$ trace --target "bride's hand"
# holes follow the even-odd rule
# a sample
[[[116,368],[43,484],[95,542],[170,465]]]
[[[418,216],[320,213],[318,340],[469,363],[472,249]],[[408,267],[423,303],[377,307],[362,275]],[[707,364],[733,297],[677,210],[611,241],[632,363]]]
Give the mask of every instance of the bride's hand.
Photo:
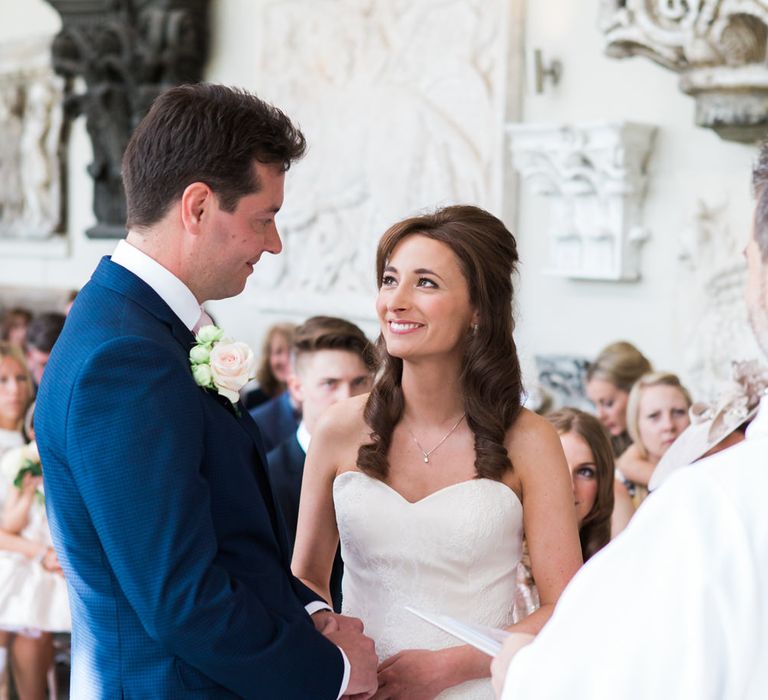
[[[439,651],[419,650],[404,650],[381,663],[378,669],[379,688],[372,700],[402,699],[407,700],[431,700],[448,687],[448,670],[443,662],[444,656]]]

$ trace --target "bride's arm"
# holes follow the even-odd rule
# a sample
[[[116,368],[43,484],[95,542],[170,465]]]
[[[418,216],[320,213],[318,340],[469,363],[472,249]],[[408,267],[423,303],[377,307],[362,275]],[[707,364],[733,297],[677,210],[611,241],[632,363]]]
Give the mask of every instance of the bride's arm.
[[[337,466],[342,458],[344,437],[339,425],[345,423],[344,406],[340,404],[329,408],[318,422],[313,433],[304,467],[296,537],[291,568],[295,576],[321,596],[331,605],[330,582],[332,567],[339,540],[333,497],[333,482],[337,472]]]
[[[571,578],[583,563],[579,538],[572,483],[558,434],[552,426],[542,418],[524,409],[510,432],[507,446],[514,472],[518,476],[522,495],[524,526],[530,555],[532,572],[540,597],[540,608],[510,629],[515,632],[537,633],[549,618],[560,595]]]

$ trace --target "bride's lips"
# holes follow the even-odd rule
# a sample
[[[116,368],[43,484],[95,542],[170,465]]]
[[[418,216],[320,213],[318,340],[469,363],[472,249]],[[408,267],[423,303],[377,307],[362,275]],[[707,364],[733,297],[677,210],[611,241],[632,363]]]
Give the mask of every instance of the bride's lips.
[[[397,335],[405,335],[419,330],[425,326],[422,324],[415,322],[403,320],[389,320],[387,323],[390,332]]]

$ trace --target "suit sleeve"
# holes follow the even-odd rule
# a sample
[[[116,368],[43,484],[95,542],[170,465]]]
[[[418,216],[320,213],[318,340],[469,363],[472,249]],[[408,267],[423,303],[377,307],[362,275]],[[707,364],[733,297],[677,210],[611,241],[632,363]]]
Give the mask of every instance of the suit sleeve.
[[[252,697],[258,688],[273,689],[275,698],[337,698],[344,671],[340,649],[318,634],[302,615],[288,620],[265,607],[254,585],[243,586],[216,562],[217,545],[207,482],[199,471],[205,457],[205,422],[201,395],[178,354],[163,345],[138,338],[121,338],[101,346],[83,367],[73,390],[67,421],[67,443],[73,475],[103,547],[105,555],[125,595],[150,636],[217,683],[240,696]]]

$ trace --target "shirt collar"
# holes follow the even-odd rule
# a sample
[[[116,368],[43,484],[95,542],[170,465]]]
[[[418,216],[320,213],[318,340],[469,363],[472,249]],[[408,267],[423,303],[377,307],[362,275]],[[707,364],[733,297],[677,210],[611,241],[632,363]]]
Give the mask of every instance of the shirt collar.
[[[200,317],[202,309],[191,290],[178,278],[154,259],[125,240],[120,240],[111,258],[112,262],[121,266],[133,273],[152,288],[171,309],[188,329],[192,329]]]
[[[311,440],[311,436],[308,430],[304,421],[302,420],[300,423],[296,433],[296,438],[300,446],[306,454],[308,451],[309,445]]]

